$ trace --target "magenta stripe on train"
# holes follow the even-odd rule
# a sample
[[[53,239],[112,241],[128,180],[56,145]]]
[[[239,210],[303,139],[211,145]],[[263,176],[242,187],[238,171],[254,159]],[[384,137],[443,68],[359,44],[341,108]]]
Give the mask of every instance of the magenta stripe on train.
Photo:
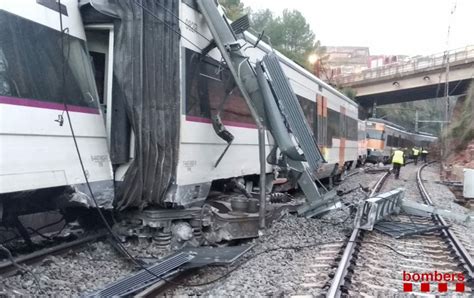
[[[14,105],[32,107],[39,108],[57,110],[64,110],[64,105],[61,103],[56,103],[37,100],[31,99],[12,97],[6,96],[0,96],[0,104]],[[68,103],[67,107],[70,112],[75,112],[93,114],[99,114],[99,110],[96,108],[76,106],[77,105],[69,105]]]
[[[240,122],[223,120],[223,124],[229,126],[245,128],[249,128],[256,129],[257,127],[255,124],[249,123]],[[201,117],[195,116],[186,115],[186,120],[189,121],[194,122],[207,123],[212,124],[212,122],[210,119]]]

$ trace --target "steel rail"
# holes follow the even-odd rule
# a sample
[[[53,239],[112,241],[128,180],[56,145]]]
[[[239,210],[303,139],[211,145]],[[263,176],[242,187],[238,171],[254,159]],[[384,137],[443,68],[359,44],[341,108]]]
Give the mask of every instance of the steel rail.
[[[55,246],[49,247],[24,255],[14,258],[14,259],[17,264],[32,263],[39,261],[42,258],[49,255],[59,253],[70,248],[82,245],[86,243],[93,242],[107,235],[105,232],[99,232],[99,233],[92,235],[87,236],[68,242],[60,244]],[[4,274],[13,270],[17,267],[9,260],[4,261],[0,262],[0,273]]]
[[[356,247],[361,244],[358,240],[361,235],[361,230],[358,228],[354,228],[342,256],[328,292],[327,297],[341,297],[341,289],[344,284],[348,271],[349,266],[353,258]],[[390,174],[390,172],[387,172],[378,180],[368,196],[372,197],[379,192],[383,185],[386,180]]]
[[[327,297],[341,297],[349,267],[353,259],[355,250],[361,243],[360,241],[361,233],[360,229],[355,228],[351,235],[340,262],[328,292]],[[443,236],[448,240],[448,244],[462,262],[464,267],[469,275],[474,279],[473,270],[474,272],[472,258],[458,238],[448,229],[442,229]],[[424,185],[421,176],[422,171],[425,167],[433,162],[423,165],[417,170],[416,182],[423,200],[430,205],[434,205],[429,194]],[[388,173],[378,180],[370,195],[370,197],[374,196],[380,189],[388,176]],[[447,224],[445,220],[439,215],[433,215],[433,220],[438,224],[446,226]]]
[[[453,232],[449,228],[442,230],[443,235],[448,239],[449,244],[456,254],[462,261],[465,268],[469,275],[474,279],[474,267],[473,263],[472,258],[469,253],[464,246]],[[431,163],[425,164],[418,169],[417,176],[417,185],[423,199],[426,203],[430,205],[434,205],[429,194],[424,185],[421,177],[422,171],[425,167],[434,162],[429,162]],[[446,226],[447,224],[443,217],[436,215],[432,215],[435,221],[442,225]]]

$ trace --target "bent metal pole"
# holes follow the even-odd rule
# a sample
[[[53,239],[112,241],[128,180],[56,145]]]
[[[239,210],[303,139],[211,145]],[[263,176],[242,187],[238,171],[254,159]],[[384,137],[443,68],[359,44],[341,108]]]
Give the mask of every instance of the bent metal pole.
[[[252,67],[235,36],[217,8],[215,2],[211,0],[197,0],[198,7],[206,22],[217,46],[231,73],[246,103],[258,129],[259,137],[260,179],[260,183],[265,182],[266,169],[265,160],[265,140],[264,138],[265,132],[262,118],[256,110],[257,105],[263,105],[260,90],[255,87],[255,75]],[[261,190],[260,203],[260,225],[264,224],[265,206],[265,185],[260,185]],[[259,107],[262,111],[264,107]]]
[[[265,130],[263,126],[258,129],[259,156],[260,168],[260,182],[259,180],[260,188],[260,197],[259,218],[259,225],[260,229],[265,229],[266,198],[266,169],[265,146]]]

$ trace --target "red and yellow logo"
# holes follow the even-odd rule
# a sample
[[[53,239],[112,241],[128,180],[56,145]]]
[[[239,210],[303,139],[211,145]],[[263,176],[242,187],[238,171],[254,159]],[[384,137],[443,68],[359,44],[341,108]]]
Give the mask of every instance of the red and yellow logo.
[[[439,272],[435,270],[434,272],[416,273],[412,273],[404,271],[402,275],[403,285],[403,291],[406,292],[420,291],[421,292],[429,292],[433,291],[444,292],[452,291],[459,292],[464,292],[465,288],[464,284],[465,278],[464,274],[459,272],[452,273],[454,272],[445,273]],[[414,283],[420,283],[420,289],[414,289]]]

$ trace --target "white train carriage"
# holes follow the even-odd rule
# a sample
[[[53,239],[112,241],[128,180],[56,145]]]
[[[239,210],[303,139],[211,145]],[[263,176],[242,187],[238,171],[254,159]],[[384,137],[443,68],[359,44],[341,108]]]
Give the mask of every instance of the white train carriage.
[[[61,7],[54,1],[0,1],[0,8],[0,198],[18,198],[24,195],[34,200],[42,196],[23,191],[61,187],[73,184],[78,193],[86,191],[84,174],[81,169],[68,122],[64,104],[66,103],[74,128],[76,138],[91,185],[96,192],[97,199],[110,207],[110,195],[113,191],[112,171],[107,144],[107,137],[102,116],[96,100],[97,92],[86,44],[84,30],[76,1],[62,1]],[[60,12],[67,33],[62,34],[60,28]],[[61,47],[62,39],[67,46]],[[67,51],[67,56],[63,55],[63,51]]]
[[[165,10],[164,15],[172,13],[180,17],[179,27],[182,37],[179,44],[175,50],[179,53],[179,86],[180,114],[179,146],[177,157],[175,192],[168,197],[168,201],[185,205],[205,198],[212,181],[259,174],[257,127],[238,89],[234,89],[232,95],[224,102],[226,83],[230,76],[229,71],[220,63],[222,59],[218,50],[214,49],[205,56],[200,55],[201,50],[207,46],[212,38],[206,23],[191,1],[181,1],[179,7],[165,7],[161,4],[146,8],[151,19],[160,10]],[[320,169],[318,177],[327,177],[339,172],[343,167],[355,166],[358,158],[357,111],[358,105],[284,56],[279,55],[284,69],[295,91],[327,161]],[[110,45],[112,38],[100,39],[100,35],[104,32],[112,33],[112,24],[99,24],[92,22],[86,28],[90,49],[100,48],[109,50],[102,52],[108,57],[113,57],[114,46]],[[228,144],[214,132],[211,119],[218,111],[221,106],[220,114],[227,129],[236,137],[216,168],[215,163]],[[261,41],[257,48],[249,47],[247,51],[250,61],[254,63],[272,49]],[[273,143],[271,135],[267,132],[267,153],[271,150]],[[248,41],[257,39],[247,34]],[[268,164],[267,171],[272,173],[272,167]],[[107,60],[107,65],[116,63]],[[103,86],[104,91],[111,86]],[[167,33],[176,35],[175,31]]]
[[[214,161],[225,148],[225,143],[215,135],[209,119],[197,94],[198,90],[190,88],[187,84],[186,90],[190,90],[182,100],[185,113],[182,129],[182,142],[180,158],[184,164],[189,160],[205,166],[196,168],[199,177],[207,181],[211,177],[215,179],[245,174],[258,173],[258,147],[256,127],[242,97],[236,92],[226,103],[222,113],[225,124],[236,137],[234,142],[237,146],[230,148],[225,158],[229,165],[234,165],[233,160],[239,166],[233,170],[227,167],[213,168]],[[336,164],[342,167],[348,163],[352,166],[357,159],[358,150],[357,121],[357,104],[320,80],[306,70],[282,55],[278,55],[284,69],[295,92],[327,162],[320,168],[319,177],[328,177],[333,171]],[[204,34],[208,39],[212,38],[200,14],[190,5],[184,4],[182,8],[181,16],[192,26],[182,25],[181,32],[188,40],[182,40],[182,56],[186,57],[184,69],[187,72],[196,67],[193,63],[193,56],[197,55],[199,51],[193,44],[205,47],[208,42],[199,35],[195,33],[193,28]],[[213,50],[204,60],[205,73],[199,73],[200,78],[206,80],[206,87],[210,89],[210,93],[217,95],[210,98],[211,111],[216,109],[224,96],[224,77],[229,75],[227,71],[220,69],[221,56],[217,50]],[[260,42],[257,48],[250,47],[246,52],[249,56],[252,64],[272,50],[267,44]],[[189,181],[196,179],[195,172],[183,171],[182,179]],[[198,78],[192,77],[184,83],[193,85]],[[247,35],[248,40],[254,41],[255,37]],[[268,146],[274,145],[270,138]],[[220,73],[222,77],[216,77],[215,73]]]
[[[199,54],[209,43],[212,37],[205,22],[192,1],[143,1],[143,9],[134,1],[80,1],[80,15],[77,0],[62,1],[60,9],[57,2],[48,0],[18,2],[13,0],[0,2],[2,29],[0,33],[0,61],[4,61],[0,73],[9,91],[0,94],[1,194],[9,196],[24,191],[62,186],[72,186],[82,193],[88,194],[64,108],[64,100],[67,105],[87,176],[96,195],[104,205],[112,203],[115,191],[118,197],[117,206],[121,208],[168,204],[186,206],[200,203],[207,197],[213,181],[238,177],[251,177],[259,174],[257,129],[237,88],[223,104],[229,73],[221,63],[220,53],[215,49],[204,56]],[[283,68],[289,79],[327,161],[318,171],[317,177],[328,177],[355,165],[359,156],[357,104],[285,57],[279,54]],[[217,160],[228,144],[214,132],[211,118],[219,111],[227,130],[234,136],[234,140],[218,165]],[[256,48],[251,47],[246,51],[252,64],[272,49],[261,41]],[[267,132],[267,153],[273,146],[271,135]],[[85,37],[93,63],[92,67],[86,50]],[[67,31],[60,32],[60,16]],[[267,173],[273,173],[273,166],[267,163]],[[248,40],[256,40],[252,35],[246,35]],[[66,76],[64,83],[61,77],[63,70]]]

